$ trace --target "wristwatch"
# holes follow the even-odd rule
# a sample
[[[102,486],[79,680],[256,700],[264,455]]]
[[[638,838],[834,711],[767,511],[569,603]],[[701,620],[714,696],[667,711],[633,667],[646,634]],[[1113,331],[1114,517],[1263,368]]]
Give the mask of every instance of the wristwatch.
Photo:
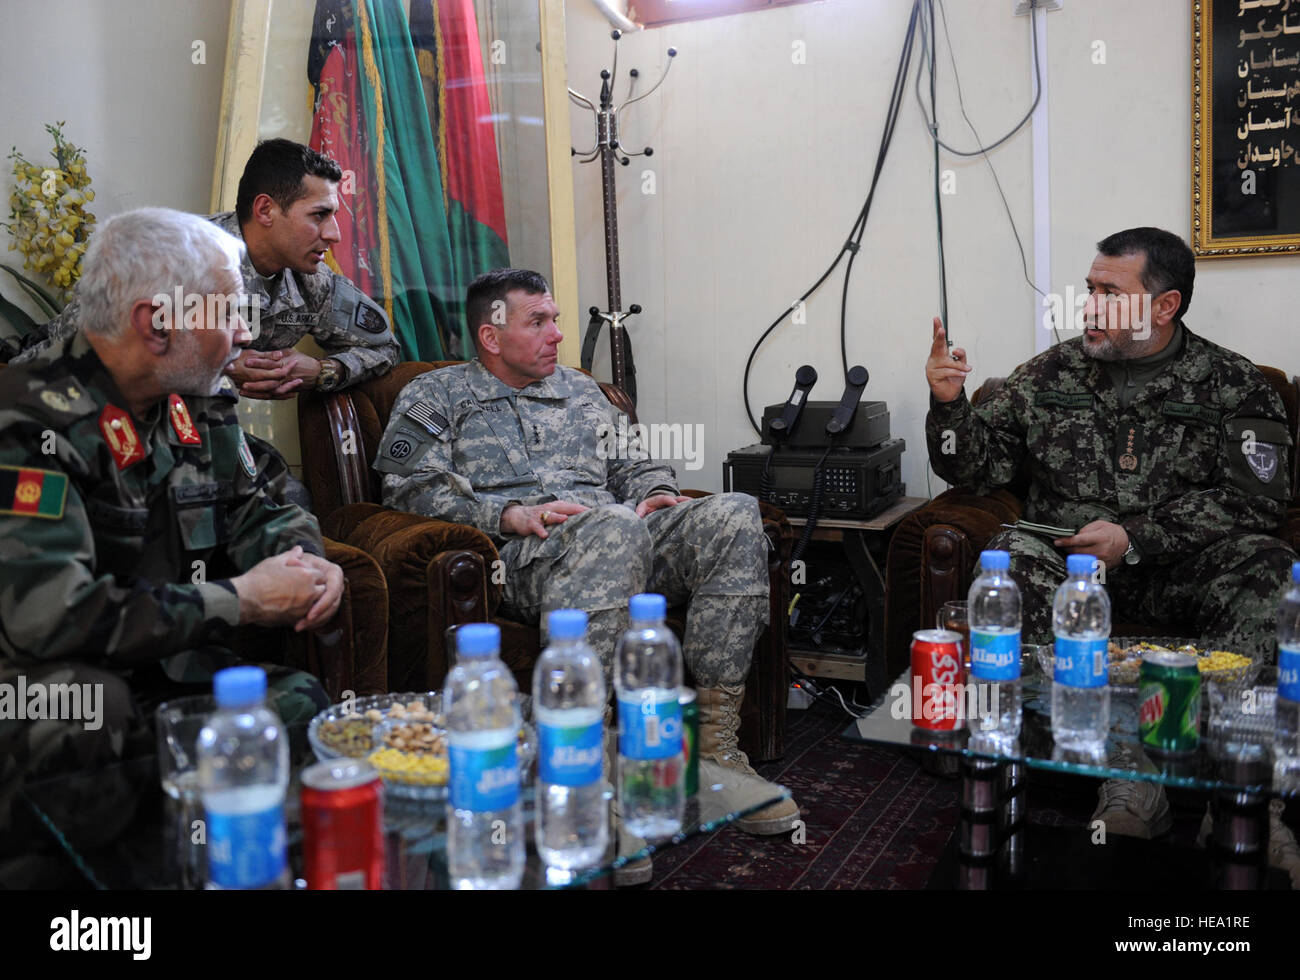
[[[343,380],[342,366],[335,360],[331,358],[319,360],[320,370],[315,384],[316,389],[322,392],[327,392],[335,390]]]
[[[1128,546],[1122,557],[1125,564],[1130,565],[1137,565],[1140,560],[1140,556],[1130,536]]]

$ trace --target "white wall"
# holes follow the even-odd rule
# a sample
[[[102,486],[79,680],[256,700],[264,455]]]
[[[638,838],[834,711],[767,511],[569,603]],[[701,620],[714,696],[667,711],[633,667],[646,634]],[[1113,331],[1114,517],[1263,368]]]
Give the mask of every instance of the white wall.
[[[828,0],[639,32],[620,41],[620,76],[632,65],[655,78],[670,44],[680,51],[664,88],[630,110],[623,129],[627,144],[652,143],[656,154],[618,172],[624,304],[639,302],[648,312],[632,321],[643,420],[705,424],[705,469],[682,475],[684,485],[719,490],[726,451],[758,440],[741,409],[741,370],[755,338],[831,263],[865,197],[910,4],[899,0]],[[1125,227],[1153,223],[1190,238],[1191,10],[1185,0],[1066,0],[1063,11],[1047,14],[1053,291],[1081,285],[1099,238]],[[903,471],[911,495],[927,493],[925,361],[938,295],[931,148],[910,86],[849,289],[848,355],[872,372],[865,398],[888,401],[894,435],[907,439]],[[956,173],[956,194],[943,199],[950,319],[955,341],[969,350],[976,380],[1007,372],[1032,354],[1041,307],[1021,273],[1019,252],[986,164],[943,154],[940,166]],[[1291,287],[1300,257],[1202,261],[1188,322],[1192,329],[1260,361],[1300,371],[1300,347],[1290,335]],[[986,143],[1006,132],[1026,110],[1032,97],[1029,22],[1002,0],[947,0],[948,21],[967,110]],[[795,366],[812,362],[822,377],[812,397],[831,401],[840,395],[838,319],[841,270],[809,301],[807,326],[784,325],[770,337],[757,358],[749,387],[755,411],[788,395]],[[605,279],[598,166],[574,169],[582,304],[604,306]],[[587,0],[567,0],[570,85],[591,96],[610,57],[609,25]],[[991,154],[1033,269],[1031,135],[1028,127]],[[947,51],[940,41],[940,136],[961,149],[975,144],[958,110]],[[589,131],[586,112],[572,108],[575,138]],[[655,171],[657,194],[641,193],[642,170]],[[1106,42],[1106,64],[1092,61],[1096,40]],[[606,344],[596,370],[607,371]],[[794,62],[801,41],[807,63]]]
[[[3,0],[0,7],[0,143],[4,157],[14,145],[30,160],[47,159],[52,142],[42,126],[65,119],[64,136],[85,149],[96,199],[89,209],[100,219],[148,204],[206,213],[211,188],[229,16],[229,0]],[[0,160],[5,219],[13,178],[9,160]],[[19,266],[19,252],[8,252],[10,237],[0,228],[0,262]],[[194,41],[204,41],[206,64],[193,64]],[[5,276],[4,295],[18,299]]]

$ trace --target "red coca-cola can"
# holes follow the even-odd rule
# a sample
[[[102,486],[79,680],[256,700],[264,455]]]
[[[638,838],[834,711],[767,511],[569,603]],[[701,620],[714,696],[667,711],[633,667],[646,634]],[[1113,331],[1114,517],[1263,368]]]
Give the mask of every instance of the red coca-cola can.
[[[379,890],[382,886],[384,858],[382,787],[379,775],[369,761],[342,759],[317,763],[303,771],[301,800],[303,835],[304,874],[309,890]]]
[[[956,732],[962,724],[961,699],[964,686],[961,639],[960,633],[946,630],[923,630],[915,632],[911,646],[912,702],[912,718],[914,727],[933,732]]]

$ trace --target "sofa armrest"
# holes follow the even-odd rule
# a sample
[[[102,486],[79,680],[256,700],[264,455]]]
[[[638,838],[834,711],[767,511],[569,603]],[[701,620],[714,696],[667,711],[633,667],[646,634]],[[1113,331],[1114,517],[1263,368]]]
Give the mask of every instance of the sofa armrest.
[[[908,515],[900,523],[891,539],[886,568],[886,673],[891,680],[909,666],[911,634],[918,629],[933,627],[937,610],[946,602],[963,598],[969,588],[973,566],[980,552],[1004,524],[1014,524],[1021,516],[1021,502],[1004,490],[983,497],[954,488],[940,495],[923,508]]]
[[[361,549],[325,538],[325,557],[342,568],[345,581],[345,596],[331,629],[309,633],[309,660],[317,663],[327,691],[334,700],[340,700],[343,691],[352,690],[358,697],[387,692],[388,592],[385,576],[376,560]]]

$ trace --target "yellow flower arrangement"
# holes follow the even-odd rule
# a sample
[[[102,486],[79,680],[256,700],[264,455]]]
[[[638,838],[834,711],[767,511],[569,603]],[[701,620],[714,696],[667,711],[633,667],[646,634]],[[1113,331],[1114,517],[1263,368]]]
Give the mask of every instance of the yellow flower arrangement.
[[[24,258],[23,265],[48,283],[60,301],[66,304],[80,275],[80,262],[96,217],[84,208],[95,199],[83,149],[68,142],[62,132],[64,121],[44,127],[54,140],[52,154],[56,165],[46,166],[31,163],[14,148],[9,156],[13,163],[15,188],[10,197],[10,223],[2,223],[13,239],[9,248],[19,250]]]

